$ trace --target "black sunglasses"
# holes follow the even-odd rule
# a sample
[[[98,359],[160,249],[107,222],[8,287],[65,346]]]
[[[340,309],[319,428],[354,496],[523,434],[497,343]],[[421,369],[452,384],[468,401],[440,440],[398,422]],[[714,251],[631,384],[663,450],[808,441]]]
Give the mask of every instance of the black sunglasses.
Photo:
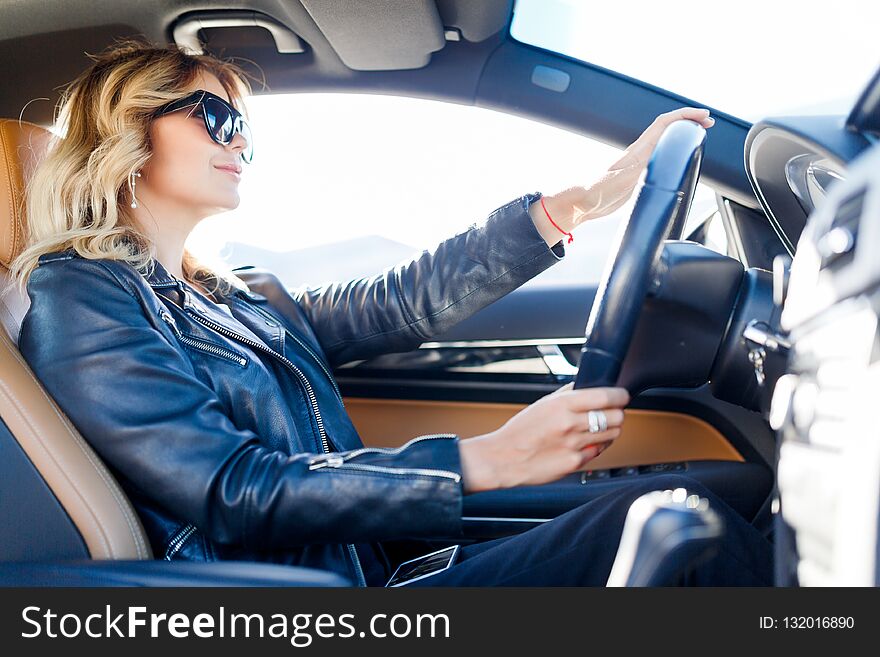
[[[240,112],[220,97],[205,90],[197,90],[188,96],[167,104],[156,111],[153,117],[158,117],[168,113],[192,106],[197,107],[194,111],[202,116],[206,130],[212,139],[218,144],[227,145],[231,142],[236,132],[240,132],[248,144],[241,152],[241,157],[244,162],[251,163],[253,156],[253,139],[249,125]]]

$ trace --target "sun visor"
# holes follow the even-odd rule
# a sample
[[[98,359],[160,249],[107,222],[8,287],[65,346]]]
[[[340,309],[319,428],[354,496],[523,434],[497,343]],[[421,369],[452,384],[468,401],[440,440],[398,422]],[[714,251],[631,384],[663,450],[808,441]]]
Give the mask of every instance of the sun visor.
[[[441,50],[445,45],[444,27],[434,0],[359,0],[355,2],[332,0],[300,0],[329,43],[346,66],[354,70],[390,70],[422,68],[428,64],[432,53]]]

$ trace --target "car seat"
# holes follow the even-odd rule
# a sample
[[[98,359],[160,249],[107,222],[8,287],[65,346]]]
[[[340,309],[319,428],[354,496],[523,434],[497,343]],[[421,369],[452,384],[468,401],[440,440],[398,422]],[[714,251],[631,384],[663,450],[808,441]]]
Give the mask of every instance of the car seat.
[[[0,585],[207,585],[346,585],[346,580],[326,571],[250,562],[196,563],[155,561],[145,531],[130,501],[105,465],[41,385],[17,349],[20,326],[30,304],[26,294],[20,294],[7,269],[25,245],[24,189],[35,167],[51,145],[53,133],[39,126],[19,120],[0,119],[0,320],[4,326],[0,333],[0,483]]]

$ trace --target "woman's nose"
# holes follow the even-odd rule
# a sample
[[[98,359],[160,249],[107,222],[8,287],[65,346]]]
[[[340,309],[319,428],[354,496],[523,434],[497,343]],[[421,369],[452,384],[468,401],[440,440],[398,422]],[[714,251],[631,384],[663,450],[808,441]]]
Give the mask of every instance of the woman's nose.
[[[240,131],[236,131],[230,144],[231,147],[238,155],[248,147],[248,141]]]

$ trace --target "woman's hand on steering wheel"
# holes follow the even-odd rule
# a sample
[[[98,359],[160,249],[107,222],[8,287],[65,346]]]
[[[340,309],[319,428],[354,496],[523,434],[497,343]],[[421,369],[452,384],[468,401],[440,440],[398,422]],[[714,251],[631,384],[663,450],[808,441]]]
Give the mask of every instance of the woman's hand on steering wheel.
[[[637,185],[659,139],[668,126],[678,120],[692,120],[707,129],[713,126],[715,121],[706,109],[685,107],[659,115],[608,169],[602,177],[588,187],[575,186],[553,195],[544,197],[546,208],[557,224],[567,232],[585,221],[605,216],[622,206],[631,196]],[[558,242],[559,233],[552,225],[548,231],[553,243]],[[539,221],[548,222],[539,215],[535,225],[541,225]]]
[[[515,415],[496,431],[478,437],[460,440],[460,448],[464,487],[467,493],[526,485],[548,483],[583,468],[619,436],[624,417],[623,409],[630,400],[628,392],[620,387],[600,387],[577,390],[569,383],[531,404]],[[589,411],[602,411],[607,427],[603,430],[591,432]]]
[[[647,280],[663,242],[680,211],[686,213],[691,197],[682,205],[681,196],[697,182],[706,128],[715,124],[706,109],[684,108],[659,115],[598,182],[588,188],[574,187],[544,200],[549,213],[566,230],[585,220],[605,215],[623,205],[630,198],[665,131],[676,121],[689,120],[702,127],[678,125],[664,142],[663,165],[669,167],[678,190],[652,186],[648,201],[640,197],[626,231],[612,265],[603,276],[603,296],[597,296],[588,326],[576,380],[528,406],[493,433],[459,441],[465,492],[547,483],[581,469],[620,435],[624,407],[630,399],[627,389],[609,385],[616,382],[644,296]],[[590,427],[589,411],[601,411],[606,422]],[[549,245],[558,240],[558,233],[540,231]],[[532,215],[539,230],[545,226]],[[530,214],[538,204],[530,205]]]

